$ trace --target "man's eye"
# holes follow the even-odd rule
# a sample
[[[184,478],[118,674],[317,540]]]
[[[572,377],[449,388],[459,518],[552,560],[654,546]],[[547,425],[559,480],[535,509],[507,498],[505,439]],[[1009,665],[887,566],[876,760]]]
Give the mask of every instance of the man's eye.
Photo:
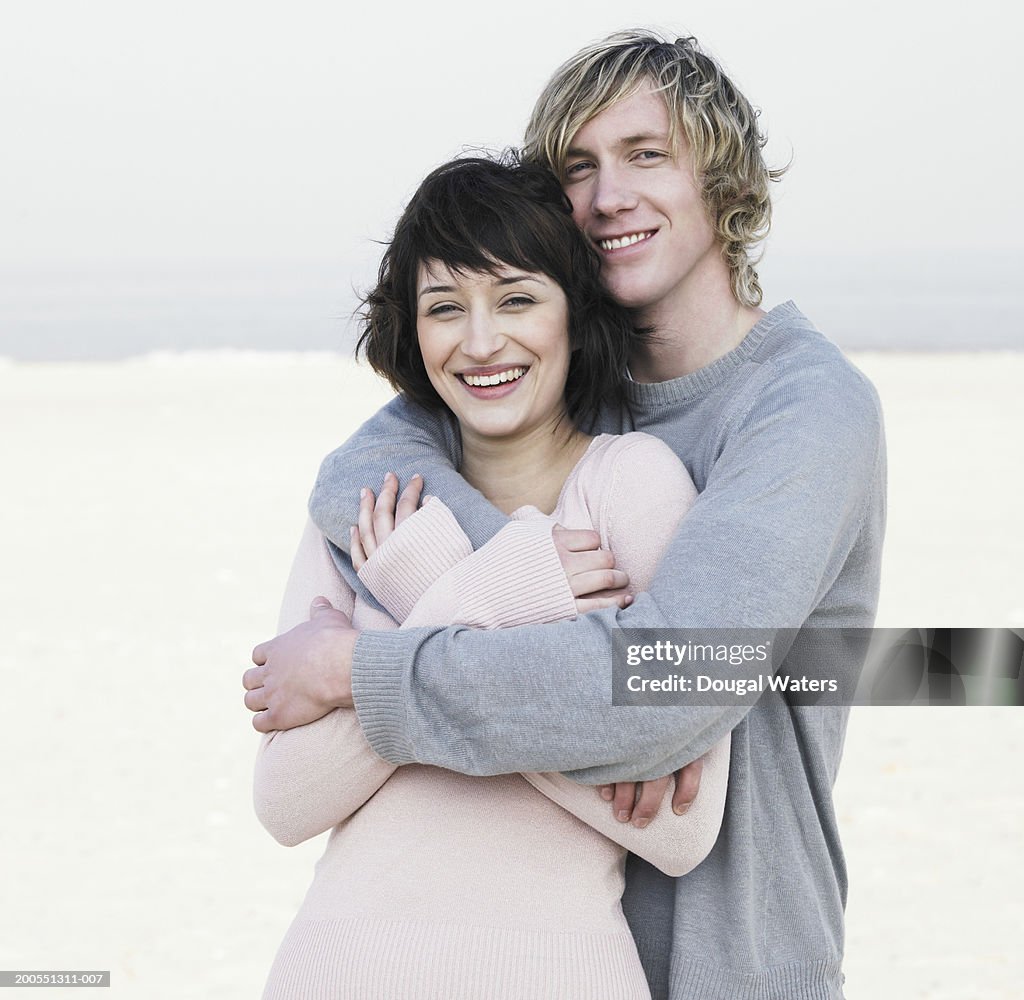
[[[578,161],[567,166],[565,173],[567,178],[577,177],[587,171],[592,165],[587,161]]]
[[[654,162],[665,158],[666,154],[664,152],[656,150],[641,150],[636,155],[636,159],[646,162]]]

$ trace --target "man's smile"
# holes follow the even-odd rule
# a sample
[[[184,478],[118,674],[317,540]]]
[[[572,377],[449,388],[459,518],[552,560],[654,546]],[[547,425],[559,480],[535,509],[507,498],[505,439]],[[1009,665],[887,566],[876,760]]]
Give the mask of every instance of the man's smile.
[[[597,238],[595,241],[602,251],[607,251],[616,250],[631,246],[647,240],[654,236],[657,230],[645,230],[626,234],[618,236],[603,238]]]

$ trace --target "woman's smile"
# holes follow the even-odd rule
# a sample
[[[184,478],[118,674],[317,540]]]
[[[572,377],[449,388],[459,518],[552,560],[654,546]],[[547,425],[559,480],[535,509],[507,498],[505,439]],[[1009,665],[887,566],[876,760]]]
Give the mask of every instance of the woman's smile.
[[[502,393],[493,390],[505,389],[512,391],[529,370],[529,366],[505,367],[476,370],[469,370],[457,373],[458,377],[474,395],[480,398],[494,398]]]
[[[547,275],[498,264],[492,272],[455,271],[435,260],[420,265],[417,300],[417,337],[426,373],[433,387],[458,420],[465,442],[482,439],[518,440],[540,429],[558,426],[566,416],[565,387],[570,362],[568,302],[560,285]]]

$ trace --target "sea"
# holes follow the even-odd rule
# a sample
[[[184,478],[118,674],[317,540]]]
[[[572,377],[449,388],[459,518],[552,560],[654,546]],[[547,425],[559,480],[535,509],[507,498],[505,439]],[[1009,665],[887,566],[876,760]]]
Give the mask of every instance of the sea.
[[[358,335],[359,295],[374,279],[374,260],[183,264],[138,264],[0,267],[0,357],[16,362],[108,361],[169,352],[334,352],[350,356]],[[977,253],[874,255],[791,255],[766,258],[760,267],[766,307],[792,298],[826,335],[846,351],[1024,351],[1024,298],[1018,276],[1024,261],[1002,255],[993,263]]]

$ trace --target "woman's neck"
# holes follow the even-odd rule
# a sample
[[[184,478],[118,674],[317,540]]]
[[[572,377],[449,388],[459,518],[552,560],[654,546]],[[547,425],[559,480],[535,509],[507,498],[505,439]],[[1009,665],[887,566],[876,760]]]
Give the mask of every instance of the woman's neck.
[[[586,450],[592,438],[575,429],[566,419],[555,425],[543,425],[521,437],[509,438],[480,437],[463,431],[463,459],[460,471],[465,479],[499,509],[508,514],[525,505],[532,505],[548,515],[553,512],[565,481]]]

